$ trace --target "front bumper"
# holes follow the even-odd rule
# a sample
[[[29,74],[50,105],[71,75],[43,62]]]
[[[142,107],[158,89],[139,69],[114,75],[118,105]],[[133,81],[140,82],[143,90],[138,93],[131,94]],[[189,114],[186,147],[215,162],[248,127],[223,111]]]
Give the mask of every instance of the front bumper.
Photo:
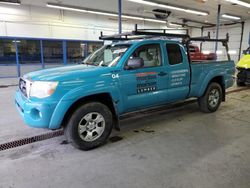
[[[31,127],[42,128],[49,128],[49,126],[51,118],[52,115],[58,102],[51,102],[47,103],[41,102],[32,102],[28,99],[18,90],[16,93],[15,98],[15,103],[18,110],[26,124]]]
[[[240,82],[246,82],[250,83],[250,69],[238,68],[237,67],[238,71],[237,78]]]

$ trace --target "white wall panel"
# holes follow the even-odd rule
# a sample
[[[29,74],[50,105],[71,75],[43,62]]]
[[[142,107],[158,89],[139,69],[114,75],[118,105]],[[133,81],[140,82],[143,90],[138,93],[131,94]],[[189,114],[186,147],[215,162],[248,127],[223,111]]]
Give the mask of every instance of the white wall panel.
[[[5,23],[0,21],[0,36],[4,36],[5,34]]]
[[[28,37],[33,37],[38,38],[36,37],[46,38],[51,37],[50,27],[48,25],[42,24],[27,23],[23,23],[17,22],[18,23],[12,22],[6,22],[6,28],[7,36],[11,36]]]
[[[245,50],[248,46],[249,48],[249,43],[248,45],[250,34],[250,20],[248,20],[245,22],[245,26],[243,38],[243,42],[242,49]]]
[[[30,8],[29,7],[30,12],[30,16],[29,14],[30,19],[32,19],[39,20],[37,19],[43,20],[58,21],[56,20],[61,21],[62,19],[62,18],[60,14],[60,10],[56,9],[46,8],[33,6],[29,6]]]
[[[2,6],[0,12],[0,35],[3,36],[31,37],[42,38],[60,38],[65,39],[88,40],[98,40],[100,33],[100,31],[104,31],[104,34],[110,34],[117,33],[118,29],[118,20],[115,18],[110,18],[105,16],[88,14],[76,12],[68,11],[60,11],[60,10],[42,7],[28,6],[23,5],[21,6]],[[164,26],[163,24],[148,22],[128,20],[123,20],[123,31],[127,31],[133,29],[135,23],[138,23],[138,27],[141,28],[147,27],[150,28],[159,28]]]

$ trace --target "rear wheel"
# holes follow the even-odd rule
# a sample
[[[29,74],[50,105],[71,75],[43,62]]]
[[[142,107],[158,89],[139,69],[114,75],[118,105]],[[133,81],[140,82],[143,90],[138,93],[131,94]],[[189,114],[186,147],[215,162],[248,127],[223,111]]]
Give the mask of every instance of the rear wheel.
[[[67,124],[64,131],[67,138],[70,143],[74,146],[82,150],[89,150],[97,147],[105,143],[109,136],[112,130],[112,114],[109,108],[103,104],[98,102],[91,102],[85,104],[77,109],[72,115]]]
[[[222,89],[220,85],[217,83],[214,82],[210,83],[203,97],[198,98],[198,103],[200,107],[200,109],[204,112],[208,113],[215,112],[219,107],[221,103],[222,99]]]

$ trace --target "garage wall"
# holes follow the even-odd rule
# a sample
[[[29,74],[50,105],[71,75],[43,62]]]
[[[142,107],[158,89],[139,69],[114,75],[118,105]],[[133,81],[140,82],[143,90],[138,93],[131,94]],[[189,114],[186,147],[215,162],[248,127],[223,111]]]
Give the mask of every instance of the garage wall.
[[[117,33],[118,29],[118,23],[117,19],[100,16],[69,11],[60,11],[60,10],[43,7],[27,6],[23,5],[19,6],[0,6],[0,36],[14,36],[25,37],[46,38],[79,39],[84,40],[97,40],[100,34],[100,31],[104,31],[104,34],[110,34]],[[146,27],[151,28],[158,28],[165,27],[164,24],[131,20],[123,20],[123,31],[127,31],[133,29],[136,22],[140,28]]]
[[[98,47],[97,43],[92,41],[99,41],[100,32],[103,31],[105,35],[117,33],[118,31],[118,20],[104,16],[68,11],[63,11],[49,8],[28,5],[14,6],[0,5],[0,45],[2,45],[2,49],[0,49],[0,78],[13,77],[38,69],[66,65],[71,63],[80,62],[93,50]],[[123,20],[123,31],[129,31],[134,29],[134,24],[137,23],[139,28],[165,28],[165,24],[131,20]],[[50,42],[50,45],[45,46],[45,41]],[[80,57],[76,60],[72,58],[76,55]],[[67,57],[73,59],[72,61],[67,59]],[[33,43],[30,41],[36,38]],[[30,52],[25,54],[25,50]],[[73,45],[70,48],[70,43]],[[26,37],[24,38],[17,38],[19,37]],[[51,40],[58,41],[56,42],[51,41]],[[38,46],[36,42],[40,43]],[[50,59],[47,61],[44,59]]]
[[[243,50],[247,49],[250,45],[250,20],[247,20],[245,23],[245,27],[244,31],[243,40],[242,50]]]
[[[225,37],[228,32],[230,37],[229,44],[229,51],[230,49],[231,58],[236,62],[237,62],[239,57],[238,58],[240,48],[240,44],[241,32],[242,32],[241,28],[241,24],[235,24],[237,25],[228,26],[224,26],[220,27],[219,38],[225,38]],[[245,26],[243,36],[242,50],[241,53],[242,55],[242,51],[248,47],[250,28],[250,20],[248,20],[245,22]],[[204,29],[203,35],[205,36],[210,32],[212,38],[215,38],[216,34],[216,32],[215,28],[211,28],[207,29]],[[208,45],[203,45],[203,50],[214,51],[214,44],[210,44]],[[191,34],[193,36],[201,36],[201,30],[199,29],[192,29]],[[224,51],[224,46],[223,48],[220,44],[218,50],[223,51]],[[225,57],[226,57],[224,53],[223,59]]]

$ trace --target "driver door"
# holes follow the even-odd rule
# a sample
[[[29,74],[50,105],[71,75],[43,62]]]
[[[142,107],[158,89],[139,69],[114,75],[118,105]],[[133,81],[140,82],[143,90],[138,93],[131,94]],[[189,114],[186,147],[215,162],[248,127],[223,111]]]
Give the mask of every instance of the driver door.
[[[135,51],[131,54],[129,58],[125,64],[125,68],[120,75],[120,85],[123,97],[124,104],[124,108],[126,112],[142,109],[146,107],[154,106],[159,103],[159,98],[166,92],[166,88],[167,84],[162,83],[164,82],[167,83],[167,75],[164,71],[163,61],[162,56],[162,48],[160,43],[155,43],[153,44],[148,44],[137,47]],[[142,61],[143,66],[132,69],[127,66],[129,59],[138,59],[139,57]]]

